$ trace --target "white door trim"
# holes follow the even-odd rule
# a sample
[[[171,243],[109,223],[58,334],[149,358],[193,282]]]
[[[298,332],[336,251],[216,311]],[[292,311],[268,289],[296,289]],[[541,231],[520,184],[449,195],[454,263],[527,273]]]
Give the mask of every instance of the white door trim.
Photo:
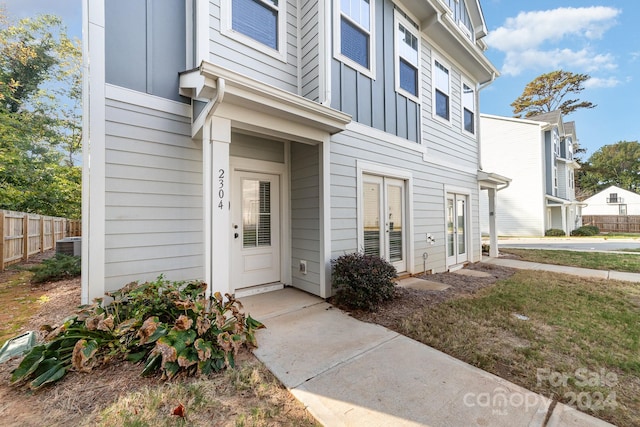
[[[444,230],[444,249],[446,269],[456,264],[451,262],[447,250],[447,200],[450,195],[456,196],[460,195],[466,197],[466,247],[467,261],[471,262],[474,258],[474,248],[473,243],[474,239],[473,216],[472,191],[467,188],[458,187],[445,185],[443,194],[444,218],[443,224]]]
[[[292,284],[291,275],[291,258],[290,221],[290,195],[289,174],[287,165],[283,163],[270,162],[259,160],[236,157],[231,156],[230,160],[231,180],[235,179],[236,171],[241,171],[271,174],[280,176],[280,248],[280,260],[281,282],[286,285]],[[231,240],[233,236],[233,232],[232,223],[228,225]],[[236,285],[231,285],[234,289]]]
[[[356,176],[357,236],[357,249],[364,248],[363,215],[363,202],[361,193],[363,186],[363,174],[374,175],[403,180],[405,184],[405,206],[406,248],[406,272],[414,275],[414,231],[413,177],[411,172],[406,170],[398,169],[384,165],[364,161],[360,160],[356,160]]]

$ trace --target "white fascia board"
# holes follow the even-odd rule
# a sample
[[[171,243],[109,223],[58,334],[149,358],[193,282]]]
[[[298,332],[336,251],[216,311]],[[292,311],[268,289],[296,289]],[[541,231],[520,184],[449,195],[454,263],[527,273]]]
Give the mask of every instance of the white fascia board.
[[[269,110],[280,116],[296,122],[300,122],[325,131],[331,134],[343,131],[347,124],[351,122],[351,116],[293,93],[288,92],[208,62],[203,62],[200,68],[200,73],[206,78],[205,83],[214,89],[219,78],[224,79],[226,86],[224,103],[232,103],[260,111]]]

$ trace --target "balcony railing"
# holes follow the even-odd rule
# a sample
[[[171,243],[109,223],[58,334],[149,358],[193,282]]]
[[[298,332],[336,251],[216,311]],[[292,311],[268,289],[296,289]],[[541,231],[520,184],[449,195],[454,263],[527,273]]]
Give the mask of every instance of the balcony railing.
[[[606,198],[606,203],[610,203],[614,204],[618,203],[619,204],[624,203],[624,199],[620,197],[609,197],[611,198]]]

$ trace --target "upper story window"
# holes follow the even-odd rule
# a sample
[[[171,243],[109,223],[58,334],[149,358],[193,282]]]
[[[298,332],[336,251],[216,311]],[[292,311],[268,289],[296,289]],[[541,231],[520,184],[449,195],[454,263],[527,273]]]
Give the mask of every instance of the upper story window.
[[[453,19],[458,25],[464,34],[472,40],[474,39],[474,35],[473,26],[471,22],[470,16],[467,9],[465,0],[447,0],[448,5],[452,12]]]
[[[339,5],[335,7],[337,11],[336,16],[335,28],[340,28],[338,37],[334,37],[334,56],[351,67],[374,79],[374,74],[375,52],[373,48],[374,32],[373,18],[374,14],[374,4],[369,0],[340,0]]]
[[[415,26],[396,11],[395,18],[396,31],[395,38],[396,90],[418,103],[420,102],[419,98],[420,86],[419,75],[420,65],[420,50],[419,35]]]
[[[286,9],[286,1],[276,0],[222,0],[222,33],[272,56],[284,61],[286,60],[285,42],[286,34]]]
[[[476,100],[474,87],[473,89],[471,85],[464,83],[462,85],[462,95],[463,117],[463,126],[464,130],[472,134],[475,134],[475,110]]]
[[[433,100],[435,116],[439,117],[447,121],[450,121],[450,74],[449,69],[438,60],[434,60],[433,71],[434,91]]]

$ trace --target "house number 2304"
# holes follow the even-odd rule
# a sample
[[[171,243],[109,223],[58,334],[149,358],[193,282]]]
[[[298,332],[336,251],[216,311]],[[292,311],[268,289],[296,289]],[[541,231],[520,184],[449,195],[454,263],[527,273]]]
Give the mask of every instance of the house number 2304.
[[[225,193],[225,170],[223,169],[219,169],[218,174],[218,200],[219,198],[218,208],[222,210],[224,206],[223,202]]]

